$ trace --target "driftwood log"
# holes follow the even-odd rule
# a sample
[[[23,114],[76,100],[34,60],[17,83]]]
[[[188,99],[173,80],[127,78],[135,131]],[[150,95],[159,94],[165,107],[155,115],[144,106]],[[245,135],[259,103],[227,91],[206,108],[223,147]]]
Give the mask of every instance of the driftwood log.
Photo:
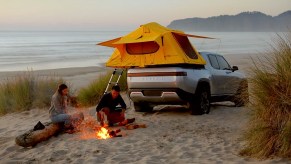
[[[61,128],[62,127],[58,124],[54,124],[50,122],[45,124],[45,128],[41,130],[37,130],[35,131],[32,129],[28,131],[23,134],[16,137],[15,140],[16,144],[20,146],[27,147],[34,146],[38,144],[40,142],[44,141],[48,139],[59,132]]]
[[[32,147],[43,141],[47,140],[51,137],[55,135],[62,130],[62,126],[59,124],[55,124],[50,122],[48,123],[44,123],[44,129],[38,130],[36,130],[32,129],[16,137],[15,140],[16,144],[20,146],[27,147]],[[79,122],[76,124],[80,124],[84,119],[84,117],[83,113],[76,113],[72,115],[72,117],[77,118]]]

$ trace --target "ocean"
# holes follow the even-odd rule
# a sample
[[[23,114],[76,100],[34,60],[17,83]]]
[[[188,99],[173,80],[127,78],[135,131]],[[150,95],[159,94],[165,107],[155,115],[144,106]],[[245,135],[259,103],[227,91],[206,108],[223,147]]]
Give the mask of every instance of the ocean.
[[[122,36],[126,35],[130,31],[46,31],[29,31],[0,31],[0,72],[7,71],[18,71],[35,70],[52,69],[76,67],[103,66],[113,52],[112,48],[95,45],[98,43]],[[263,32],[187,32],[191,34],[209,36],[217,39],[198,39],[190,38],[191,43],[195,46],[198,51],[208,51],[218,53],[224,55],[238,55],[254,53],[264,53],[269,47],[277,33]]]

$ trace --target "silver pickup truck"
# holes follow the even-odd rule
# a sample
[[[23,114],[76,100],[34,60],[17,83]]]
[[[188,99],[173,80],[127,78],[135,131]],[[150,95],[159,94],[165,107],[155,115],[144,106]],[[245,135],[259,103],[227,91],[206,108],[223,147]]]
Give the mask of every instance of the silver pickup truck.
[[[151,111],[155,105],[160,105],[164,104],[171,105],[185,105],[191,110],[191,114],[198,115],[210,112],[210,103],[220,101],[233,101],[236,106],[243,106],[248,100],[248,95],[247,91],[248,89],[247,80],[243,73],[238,71],[238,67],[236,66],[231,67],[225,59],[224,57],[218,54],[206,52],[200,52],[200,53],[206,61],[207,65],[172,65],[147,68],[134,68],[128,69],[127,75],[128,91],[129,96],[134,104],[135,111]]]

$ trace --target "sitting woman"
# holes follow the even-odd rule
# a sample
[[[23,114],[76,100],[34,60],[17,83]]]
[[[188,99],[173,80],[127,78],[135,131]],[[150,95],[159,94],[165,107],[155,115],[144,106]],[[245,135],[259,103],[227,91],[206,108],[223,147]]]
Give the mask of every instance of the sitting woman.
[[[76,113],[72,115],[68,114],[67,106],[68,102],[68,89],[67,85],[63,84],[59,85],[58,89],[52,97],[51,104],[51,106],[49,110],[50,118],[53,123],[59,123],[65,129],[69,131],[67,132],[73,132],[73,130],[77,125],[81,123],[84,118],[84,117],[83,113]]]

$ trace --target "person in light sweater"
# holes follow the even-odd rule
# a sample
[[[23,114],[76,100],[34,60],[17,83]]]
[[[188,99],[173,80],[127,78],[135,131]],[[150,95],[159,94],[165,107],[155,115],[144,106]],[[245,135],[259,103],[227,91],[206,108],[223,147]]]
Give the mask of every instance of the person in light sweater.
[[[75,127],[80,124],[81,121],[83,121],[84,117],[83,113],[78,112],[80,113],[69,114],[67,107],[68,105],[68,95],[69,91],[67,85],[65,84],[60,84],[57,90],[52,97],[51,101],[51,105],[49,109],[49,113],[51,121],[54,123],[61,124],[59,125],[63,126],[64,130],[74,130]]]

